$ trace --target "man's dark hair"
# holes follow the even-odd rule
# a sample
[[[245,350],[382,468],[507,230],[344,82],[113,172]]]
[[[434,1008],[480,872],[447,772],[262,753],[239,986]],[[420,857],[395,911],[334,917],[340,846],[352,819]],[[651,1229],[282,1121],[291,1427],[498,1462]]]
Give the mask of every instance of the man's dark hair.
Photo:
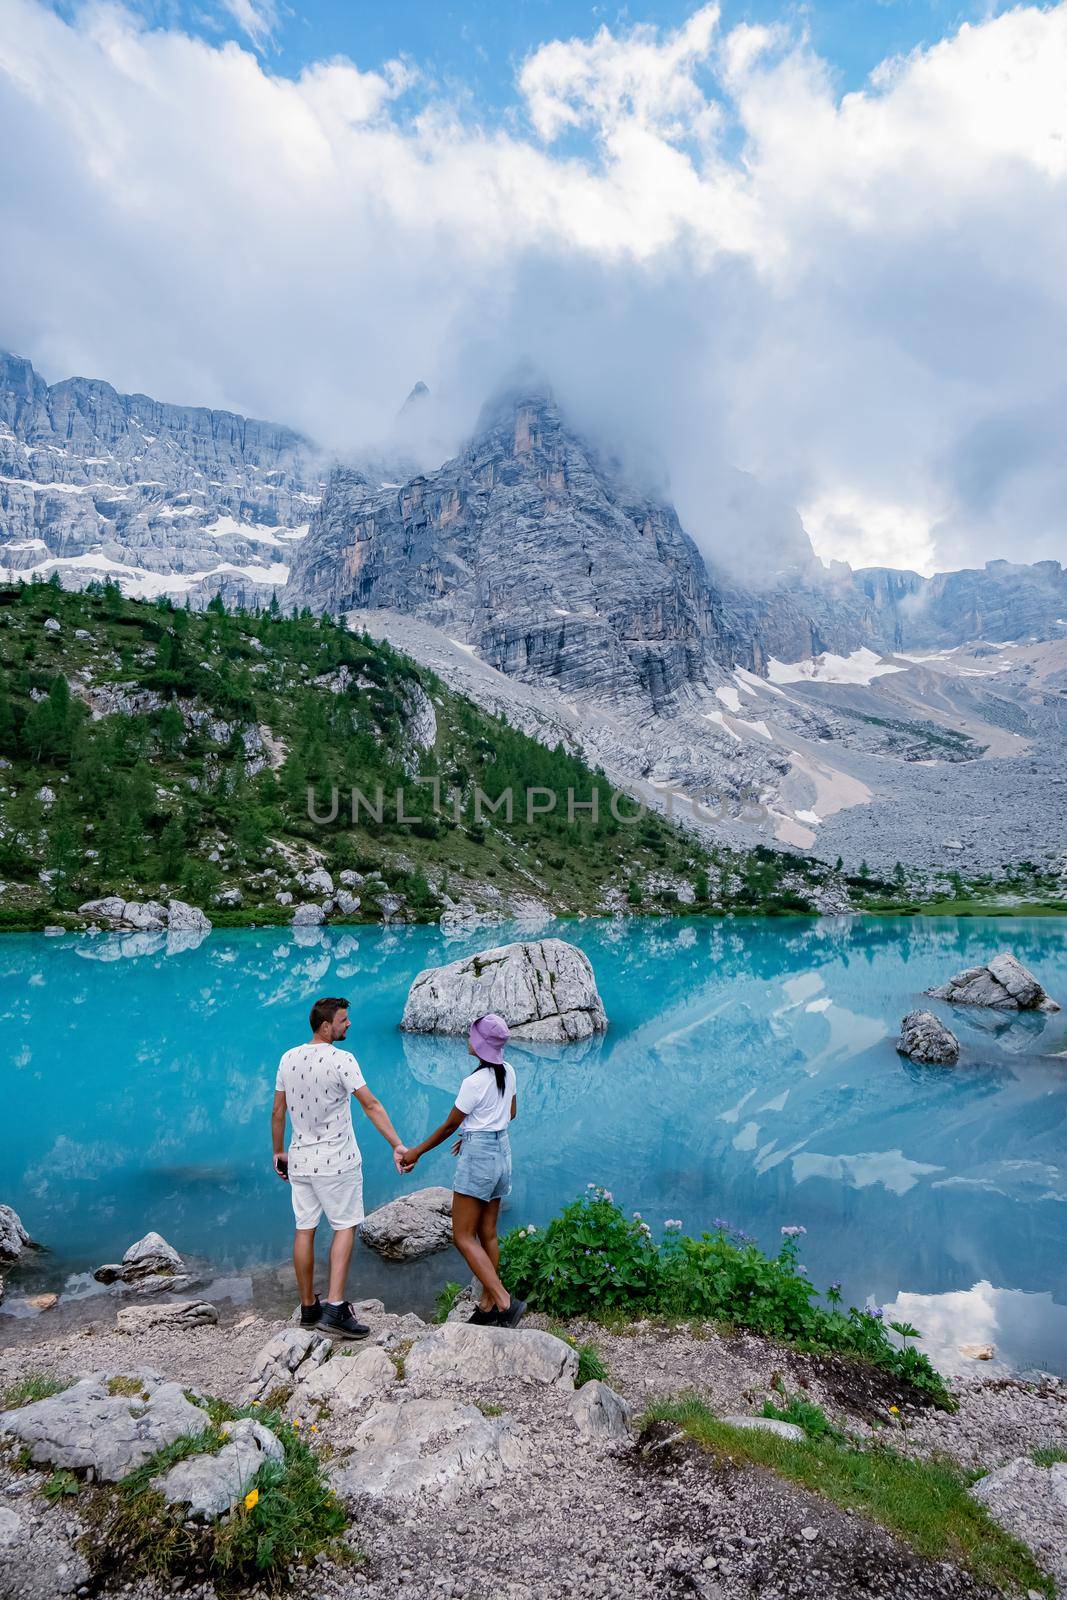
[[[310,1027],[313,1034],[325,1023],[332,1022],[337,1012],[348,1007],[350,1002],[344,998],[329,997],[317,999],[310,1012]]]

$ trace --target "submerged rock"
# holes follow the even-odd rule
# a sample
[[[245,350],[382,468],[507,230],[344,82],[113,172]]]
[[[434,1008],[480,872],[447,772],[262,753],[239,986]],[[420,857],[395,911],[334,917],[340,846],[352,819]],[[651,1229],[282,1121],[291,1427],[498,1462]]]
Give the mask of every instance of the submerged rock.
[[[944,984],[926,991],[930,996],[957,1004],[991,1007],[1000,1010],[1036,1010],[1050,1013],[1060,1010],[1060,1005],[1049,996],[1036,977],[1008,952],[1001,952],[986,965],[962,970]]]
[[[0,1434],[10,1434],[27,1445],[32,1462],[79,1471],[90,1469],[102,1480],[117,1482],[159,1450],[184,1435],[200,1433],[210,1425],[209,1415],[187,1399],[180,1384],[148,1375],[138,1379],[135,1393],[113,1392],[118,1381],[129,1387],[129,1379],[120,1373],[113,1378],[98,1374],[80,1381],[56,1395],[0,1415]]]
[[[949,1029],[929,1010],[916,1010],[905,1016],[901,1024],[901,1033],[897,1045],[898,1052],[920,1063],[944,1065],[954,1065],[959,1059],[959,1042]]]
[[[128,1248],[120,1264],[104,1264],[92,1274],[97,1281],[108,1284],[118,1281],[143,1287],[171,1287],[190,1282],[190,1278],[183,1270],[185,1265],[180,1254],[157,1232],[151,1231]]]
[[[452,1243],[451,1215],[452,1191],[439,1185],[405,1194],[367,1214],[361,1230],[362,1242],[384,1258],[394,1260],[415,1260],[446,1248]]]
[[[580,949],[562,940],[552,938],[528,943],[518,942],[490,949],[418,974],[411,986],[400,1027],[416,1033],[464,1034],[476,1017],[492,1011],[504,1017],[514,1038],[540,1042],[562,1042],[585,1039],[606,1029],[608,1021],[590,962]]]

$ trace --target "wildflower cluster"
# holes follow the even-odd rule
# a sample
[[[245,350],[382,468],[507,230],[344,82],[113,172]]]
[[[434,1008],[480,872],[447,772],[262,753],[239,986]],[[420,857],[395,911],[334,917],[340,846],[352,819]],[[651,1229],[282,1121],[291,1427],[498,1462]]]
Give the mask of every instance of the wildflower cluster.
[[[594,1184],[539,1232],[532,1224],[506,1234],[501,1246],[501,1273],[510,1286],[540,1311],[560,1317],[618,1312],[694,1317],[750,1328],[772,1337],[860,1356],[929,1393],[941,1405],[951,1404],[944,1382],[927,1357],[906,1343],[917,1332],[908,1325],[887,1324],[883,1307],[841,1309],[841,1284],[834,1282],[822,1298],[798,1258],[799,1243],[807,1230],[801,1225],[783,1225],[778,1253],[770,1257],[746,1234],[717,1218],[714,1231],[695,1238],[683,1234],[681,1219],[664,1219],[662,1240],[657,1246],[651,1226],[635,1211],[628,1220],[608,1189]],[[890,1337],[890,1329],[904,1337],[903,1349]]]

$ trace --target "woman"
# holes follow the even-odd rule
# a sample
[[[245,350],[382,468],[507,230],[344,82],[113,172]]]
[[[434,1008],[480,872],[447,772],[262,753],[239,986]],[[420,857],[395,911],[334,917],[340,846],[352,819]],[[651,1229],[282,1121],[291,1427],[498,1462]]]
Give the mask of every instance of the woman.
[[[498,1218],[501,1199],[511,1192],[511,1156],[508,1128],[517,1111],[514,1069],[502,1059],[509,1031],[504,1019],[493,1013],[478,1018],[469,1029],[468,1053],[478,1061],[477,1067],[462,1081],[453,1109],[443,1124],[420,1144],[408,1149],[401,1158],[404,1172],[411,1172],[419,1158],[460,1130],[453,1152],[459,1155],[453,1187],[452,1222],[454,1243],[483,1287],[482,1299],[469,1321],[476,1324],[515,1327],[525,1311],[525,1303],[512,1297],[499,1280]]]

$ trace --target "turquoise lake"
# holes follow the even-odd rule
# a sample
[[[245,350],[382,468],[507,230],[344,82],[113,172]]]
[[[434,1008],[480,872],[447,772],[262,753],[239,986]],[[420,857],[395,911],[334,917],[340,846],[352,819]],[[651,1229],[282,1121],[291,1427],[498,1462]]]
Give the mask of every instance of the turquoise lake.
[[[839,1278],[852,1301],[890,1303],[924,1329],[932,1350],[952,1351],[959,1340],[993,1340],[1004,1363],[1067,1370],[1067,1057],[1067,1014],[1022,1017],[929,1003],[961,1037],[957,1069],[918,1068],[895,1053],[897,1025],[926,987],[1009,948],[1067,1003],[1064,925],[1055,919],[897,919],[561,922],[543,930],[576,941],[591,958],[611,1023],[604,1039],[563,1049],[513,1048],[520,1098],[508,1225],[544,1221],[593,1180],[659,1229],[672,1216],[695,1234],[721,1216],[775,1249],[782,1225],[804,1225],[802,1258],[817,1286]],[[51,1250],[39,1267],[55,1283],[114,1258],[150,1227],[225,1274],[283,1258],[292,1239],[288,1194],[270,1170],[269,1110],[278,1055],[307,1036],[308,1005],[319,994],[348,995],[354,1022],[347,1041],[404,1137],[413,1141],[445,1117],[467,1061],[463,1041],[405,1037],[397,1028],[409,982],[419,970],[518,935],[505,928],[462,935],[424,928],[216,931],[197,947],[168,953],[157,936],[0,936],[0,1071],[6,1110],[0,1195]],[[368,1209],[401,1192],[386,1146],[356,1110]],[[452,1159],[445,1146],[420,1164],[414,1182],[450,1184]]]

